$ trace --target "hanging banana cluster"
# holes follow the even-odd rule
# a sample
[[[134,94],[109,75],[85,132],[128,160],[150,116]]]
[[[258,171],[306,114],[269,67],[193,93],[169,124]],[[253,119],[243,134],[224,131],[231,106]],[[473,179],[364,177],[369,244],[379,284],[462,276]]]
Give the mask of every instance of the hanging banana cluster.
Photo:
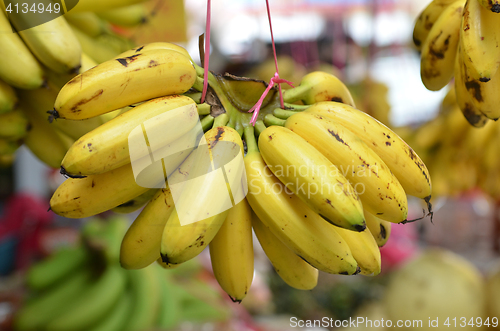
[[[456,91],[452,88],[448,92],[441,105],[438,115],[433,119],[425,123],[405,136],[406,141],[415,149],[427,166],[433,180],[433,197],[444,196],[456,196],[478,187],[495,199],[500,198],[500,193],[498,184],[500,179],[498,170],[500,165],[496,152],[500,137],[500,129],[493,123],[486,123],[484,128],[480,130],[469,125],[462,115],[457,102]]]
[[[254,127],[251,123],[251,109],[267,87],[263,81],[209,73],[206,102],[202,103],[203,69],[197,66],[183,48],[169,43],[152,43],[132,49],[73,78],[58,93],[51,116],[55,121],[88,121],[130,105],[134,106],[77,139],[61,161],[61,171],[69,177],[53,194],[49,205],[56,214],[71,218],[84,218],[107,211],[130,212],[144,207],[124,236],[121,247],[120,262],[125,269],[142,269],[156,261],[168,268],[187,262],[209,247],[214,274],[221,286],[234,301],[242,301],[250,288],[254,269],[252,229],[278,273],[291,287],[309,290],[317,285],[318,270],[334,274],[378,274],[381,268],[379,247],[387,241],[391,223],[406,222],[408,217],[407,194],[430,201],[431,183],[427,168],[414,151],[394,132],[367,114],[357,110],[347,87],[333,75],[321,72],[312,72],[303,77],[299,86],[284,91],[284,110],[277,89],[273,87],[264,99]],[[208,176],[200,183],[199,177],[221,167],[214,165],[220,156],[231,151],[231,159],[223,162],[224,176]],[[231,194],[228,208],[224,209],[220,199]],[[177,151],[168,157],[160,156],[167,149]],[[184,224],[185,214],[197,221]],[[183,187],[182,195],[176,196],[179,186]],[[157,167],[158,171],[137,171]]]
[[[419,16],[415,24],[413,35],[414,42],[421,54],[421,78],[427,89],[434,91],[442,89],[454,76],[454,85],[459,107],[468,122],[475,127],[482,127],[490,120],[497,120],[500,116],[500,109],[498,105],[500,101],[500,71],[498,71],[500,54],[500,17],[497,13],[499,7],[496,1],[480,0],[433,0],[423,11]]]
[[[135,26],[144,22],[147,13],[145,5],[135,0],[118,2],[114,1],[88,1],[82,1],[71,11],[50,21],[23,31],[21,26],[12,26],[6,14],[14,9],[2,7],[0,15],[0,85],[0,166],[8,166],[13,163],[16,149],[24,143],[38,158],[49,166],[57,168],[69,147],[79,137],[102,124],[114,114],[79,122],[58,121],[51,126],[47,120],[46,111],[52,109],[57,95],[61,87],[72,78],[98,64],[114,57],[133,46],[131,42],[114,33],[111,25],[122,27]],[[16,24],[22,24],[21,20],[12,20]],[[13,32],[13,27],[22,31]]]

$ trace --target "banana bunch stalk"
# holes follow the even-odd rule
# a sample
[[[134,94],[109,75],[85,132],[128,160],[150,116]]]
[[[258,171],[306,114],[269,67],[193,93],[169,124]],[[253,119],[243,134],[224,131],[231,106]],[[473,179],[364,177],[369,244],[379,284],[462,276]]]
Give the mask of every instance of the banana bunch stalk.
[[[208,247],[215,278],[233,301],[240,302],[247,294],[254,278],[252,229],[277,272],[288,285],[300,289],[312,289],[317,285],[318,272],[348,275],[376,275],[381,272],[380,250],[390,236],[390,224],[408,222],[407,194],[423,199],[430,205],[431,181],[426,166],[413,150],[394,132],[367,114],[356,109],[348,89],[336,76],[322,72],[312,72],[303,77],[299,86],[284,91],[285,109],[281,108],[277,88],[272,88],[264,99],[254,127],[250,122],[252,115],[249,111],[261,96],[268,85],[259,80],[208,73],[209,88],[205,103],[200,103],[203,84],[203,69],[197,66],[183,48],[169,43],[152,43],[132,49],[73,78],[59,91],[51,113],[55,121],[87,121],[132,105],[132,109],[124,112],[78,138],[68,150],[61,162],[61,170],[68,178],[54,193],[49,204],[53,212],[69,218],[85,218],[110,210],[121,212],[141,211],[123,237],[120,253],[120,265],[126,269],[144,269],[156,261],[169,270],[186,263]]]
[[[155,327],[163,329],[175,327],[183,321],[210,321],[228,319],[228,309],[222,304],[221,297],[214,296],[214,290],[189,281],[181,283],[172,275],[156,264],[140,270],[125,270],[119,266],[120,243],[128,225],[128,219],[123,217],[112,217],[107,219],[93,219],[86,223],[82,231],[81,241],[75,246],[57,251],[47,259],[35,264],[27,271],[26,284],[29,290],[29,298],[16,314],[14,326],[15,330],[24,331],[34,330],[73,331],[82,330],[103,331],[144,330]],[[190,269],[176,270],[177,276],[184,276]],[[204,303],[205,294],[209,294],[216,299]]]
[[[413,34],[414,43],[421,54],[421,76],[423,84],[430,90],[435,91],[440,90],[444,87],[454,78],[454,84],[458,104],[464,116],[471,125],[477,127],[482,127],[490,120],[497,120],[500,116],[500,111],[497,106],[500,100],[497,92],[500,87],[500,70],[498,72],[500,51],[498,45],[500,41],[500,18],[497,14],[500,7],[497,1],[473,0],[433,0],[420,14],[415,24]]]

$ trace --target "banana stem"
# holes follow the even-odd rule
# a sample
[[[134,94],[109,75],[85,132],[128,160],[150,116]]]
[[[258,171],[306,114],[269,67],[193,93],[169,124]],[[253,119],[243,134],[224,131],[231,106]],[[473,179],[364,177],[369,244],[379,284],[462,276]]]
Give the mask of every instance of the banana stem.
[[[203,78],[197,77],[194,84],[193,84],[192,88],[196,89],[196,90],[201,92],[203,89]],[[201,97],[200,100],[201,102]]]
[[[201,123],[202,128],[204,132],[208,131],[212,126],[212,122],[213,123],[215,118],[213,116],[209,115],[207,115],[200,121]]]
[[[285,90],[283,92],[283,97],[284,101],[288,103],[292,103],[297,101],[301,99],[312,87],[311,85],[300,85],[294,88]]]
[[[286,110],[301,111],[305,110],[311,106],[309,105],[300,105],[288,103],[284,103],[285,109]]]
[[[274,117],[275,115],[277,118],[286,120],[287,119],[293,115],[299,113],[296,111],[286,110],[279,108],[277,108],[273,110]]]
[[[243,130],[244,139],[247,147],[247,153],[258,152],[259,152],[257,142],[255,136],[255,131],[253,126],[249,125],[250,126],[246,126]]]
[[[236,123],[235,129],[239,134],[241,137],[243,134],[243,126],[241,117],[239,117]]]
[[[262,120],[257,120],[255,124],[255,131],[257,132],[257,136],[261,136],[260,135],[266,128],[266,127]]]
[[[264,123],[266,126],[270,126],[274,125],[279,126],[284,126],[286,121],[286,120],[278,118],[272,114],[267,114],[264,118]]]
[[[229,116],[227,113],[223,113],[216,117],[213,124],[213,128],[222,126],[226,126],[226,125],[229,121]]]
[[[197,104],[198,114],[201,115],[209,115],[211,112],[211,106],[209,104],[205,103],[201,104]]]
[[[193,65],[195,69],[197,76],[203,78],[204,74],[204,68],[203,68],[199,66],[195,63],[193,61]]]
[[[194,93],[187,93],[183,94],[183,95],[188,97],[192,99],[194,102],[198,104],[201,103],[201,97],[202,93],[201,92],[198,92]]]

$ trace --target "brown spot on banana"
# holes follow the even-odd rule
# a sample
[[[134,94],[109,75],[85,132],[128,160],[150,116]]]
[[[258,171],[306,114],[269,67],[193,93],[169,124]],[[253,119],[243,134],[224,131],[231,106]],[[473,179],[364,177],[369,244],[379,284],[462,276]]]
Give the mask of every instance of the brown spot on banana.
[[[95,92],[94,95],[87,99],[84,99],[75,104],[71,109],[72,112],[76,113],[81,111],[78,107],[87,103],[95,99],[100,97],[103,93],[103,89],[101,89]]]
[[[123,66],[126,67],[128,67],[129,64],[135,61],[138,56],[142,54],[136,54],[128,57],[115,59]]]

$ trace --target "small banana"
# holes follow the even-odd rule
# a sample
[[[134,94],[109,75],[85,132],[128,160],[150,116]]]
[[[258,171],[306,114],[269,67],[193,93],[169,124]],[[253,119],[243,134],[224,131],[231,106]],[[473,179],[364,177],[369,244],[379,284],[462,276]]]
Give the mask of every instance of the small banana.
[[[259,153],[254,136],[253,127],[245,127],[244,133],[248,151],[244,159],[248,185],[248,190],[247,200],[257,216],[272,233],[296,254],[317,269],[328,273],[349,275],[356,274],[359,270],[347,244],[335,230],[333,225],[325,221],[299,198],[288,190],[272,173]]]
[[[252,283],[254,271],[254,259],[252,233],[252,211],[246,199],[244,199],[229,210],[225,221],[209,245],[211,262],[214,275],[222,289],[228,294],[233,302],[241,302],[248,292]]]
[[[420,50],[423,44],[426,40],[429,33],[434,24],[446,8],[458,0],[432,0],[427,6],[419,15],[415,23],[413,34],[413,41],[417,49]]]
[[[0,114],[0,138],[11,140],[18,140],[26,136],[31,126],[26,116],[21,110],[15,110],[4,114]]]
[[[83,218],[93,216],[116,207],[146,192],[148,188],[139,186],[136,182],[131,165],[128,164],[120,168],[98,175],[94,175],[83,178],[70,178],[65,180],[56,190],[50,200],[51,210],[58,215],[70,218]]]
[[[77,28],[81,31],[85,33],[90,37],[96,37],[108,32],[109,28],[108,24],[103,20],[94,12],[82,12],[76,13],[72,11],[66,13],[65,17],[68,23]]]
[[[45,330],[50,331],[87,330],[94,324],[106,316],[106,315],[117,303],[126,286],[126,277],[124,272],[119,266],[113,265],[107,265],[104,271],[97,280],[90,281],[84,293],[66,304],[66,308],[61,315],[56,317],[48,323]]]
[[[344,104],[335,102],[322,102],[309,107],[306,111],[324,116],[331,119],[344,126],[354,133],[376,152],[397,178],[407,194],[429,200],[431,195],[431,179],[425,165],[412,148],[390,129],[370,116],[356,109]]]
[[[464,54],[464,60],[469,63],[473,69],[469,72],[475,80],[482,82],[488,82],[495,74],[500,64],[498,60],[500,56],[500,21],[498,15],[481,6],[479,0],[468,0],[464,9],[462,25],[460,36]]]
[[[269,168],[273,173],[283,184],[323,218],[334,225],[357,231],[363,231],[365,226],[361,203],[357,194],[349,182],[342,174],[335,165],[330,162],[327,158],[300,136],[289,129],[277,126],[270,126],[260,134],[258,144],[263,158]]]
[[[110,60],[100,64],[93,68],[75,77],[62,88],[56,100],[53,115],[57,117],[79,120],[96,116],[142,101],[162,96],[180,94],[185,92],[194,84],[196,77],[195,70],[189,59],[178,52],[167,50],[151,50],[138,53],[129,57]]]
[[[421,79],[427,89],[434,91],[440,90],[449,83],[453,76],[455,61],[460,34],[462,15],[465,0],[460,0],[453,3],[446,7],[434,24],[422,46],[421,61]]]
[[[180,184],[184,185],[181,198],[176,201],[176,208],[166,222],[161,241],[161,254],[163,262],[175,264],[182,263],[198,255],[212,240],[219,230],[227,216],[228,210],[222,211],[228,202],[224,197],[229,196],[226,190],[231,191],[234,201],[239,193],[236,189],[243,178],[238,178],[240,164],[227,168],[229,165],[224,166],[228,180],[225,187],[221,182],[224,177],[212,175],[212,162],[216,163],[229,154],[234,155],[236,160],[240,152],[243,156],[243,145],[240,135],[234,129],[224,126],[218,126],[209,130],[201,141],[197,151],[207,143],[208,148],[204,148],[201,152],[196,152],[197,156],[192,172],[192,178],[200,174],[203,181],[192,179]],[[210,206],[209,212],[202,208],[193,208],[193,202],[201,206]],[[173,183],[169,180],[170,188]]]
[[[294,88],[283,91],[283,97],[285,102],[292,103],[301,99],[306,104],[312,104],[323,101],[333,101],[345,103],[354,107],[355,107],[354,101],[348,89],[342,81],[335,76],[331,74],[319,71],[317,71],[306,74],[302,79],[299,86]]]
[[[484,8],[493,12],[494,13],[499,13],[500,11],[500,1],[498,0],[478,0],[479,4],[484,7]]]
[[[360,198],[364,208],[381,218],[396,223],[406,220],[408,211],[406,194],[400,183],[390,170],[375,152],[353,133],[341,125],[330,119],[317,114],[302,112],[294,115],[287,119],[285,126],[303,138],[320,152],[339,169],[342,175],[347,178]]]
[[[254,214],[252,221],[252,226],[261,246],[278,274],[288,285],[296,289],[305,290],[310,290],[316,287],[319,273],[317,269],[313,267],[297,255],[276,237]]]
[[[57,251],[47,259],[35,265],[29,269],[26,275],[26,282],[29,287],[35,290],[44,290],[55,284],[57,284],[77,270],[82,268],[89,260],[89,254],[83,246],[79,245],[79,246],[68,248],[67,249],[63,248]]]
[[[335,228],[335,229],[348,245],[354,258],[358,264],[361,275],[378,275],[381,271],[381,257],[379,248],[377,243],[368,228],[361,232],[352,231],[341,228]]]
[[[188,97],[175,95],[157,98],[146,102],[116,117],[81,137],[68,151],[62,162],[62,167],[67,174],[76,176],[100,174],[110,170],[116,169],[128,163],[140,162],[140,158],[147,157],[150,148],[156,162],[166,156],[160,154],[163,149],[169,151],[175,148],[175,152],[184,151],[195,146],[196,135],[191,132],[198,122],[198,113],[195,103]],[[144,141],[143,152],[133,146],[134,156],[129,152],[129,145],[139,144],[139,140]],[[144,136],[144,132],[149,139],[146,143]]]
[[[16,32],[13,32],[13,29],[3,10],[0,10],[0,57],[3,61],[0,61],[0,78],[8,84],[18,88],[27,89],[32,89],[41,87],[44,83],[44,74],[41,66],[35,57],[30,51]],[[4,94],[5,87],[0,88]]]
[[[149,14],[148,10],[144,4],[139,3],[131,5],[108,10],[104,11],[97,12],[97,14],[100,18],[113,24],[118,26],[127,27],[133,27],[137,26],[146,22]]]
[[[459,46],[454,73],[455,78],[454,85],[456,97],[456,101],[463,115],[470,125],[479,128],[483,127],[489,120],[476,106],[472,99],[474,99],[466,85],[467,79],[466,66],[464,62],[461,44]],[[476,92],[472,89],[473,93],[477,96],[480,91],[480,89]],[[475,87],[480,88],[476,83]]]
[[[381,219],[368,212],[365,209],[365,213],[364,213],[367,226],[371,234],[374,238],[376,242],[379,247],[383,247],[389,239],[391,231],[391,223],[387,221]]]
[[[81,65],[81,54],[82,50],[78,41],[72,32],[70,27],[63,16],[60,16],[47,22],[22,31],[25,23],[21,23],[16,20],[13,21],[14,26],[19,30],[19,34],[28,47],[38,60],[52,70],[59,73],[66,73],[77,72]],[[17,15],[16,18],[23,18],[23,15]]]
[[[3,114],[11,111],[16,108],[18,102],[18,98],[15,91],[14,90],[10,85],[0,79],[0,114]],[[3,33],[0,33],[0,46],[1,44],[1,34]],[[0,77],[1,75],[1,70],[0,72]],[[1,69],[1,64],[0,67]]]

